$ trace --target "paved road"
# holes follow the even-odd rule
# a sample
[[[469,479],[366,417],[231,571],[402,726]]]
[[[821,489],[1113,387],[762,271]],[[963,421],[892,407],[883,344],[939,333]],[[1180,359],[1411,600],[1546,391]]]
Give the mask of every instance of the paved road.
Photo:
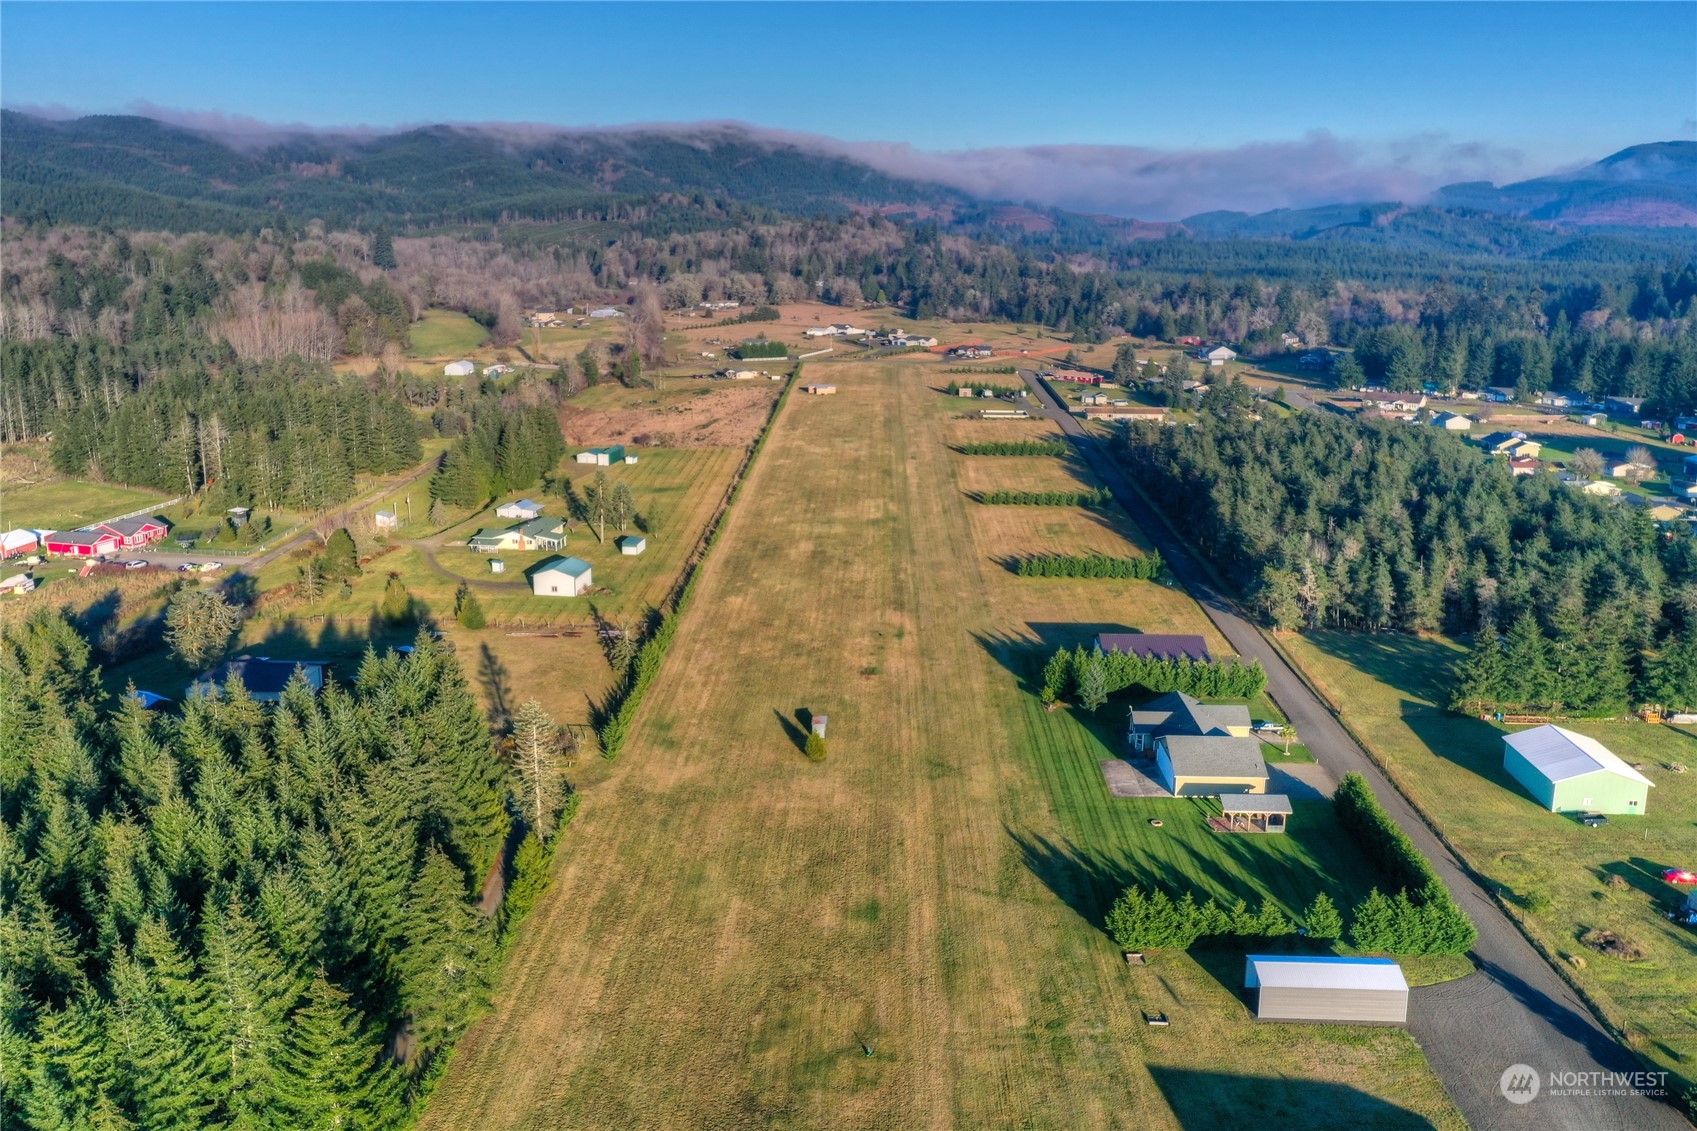
[[[1415,991],[1409,1027],[1457,1105],[1475,1130],[1537,1128],[1552,1131],[1639,1131],[1691,1127],[1673,1108],[1642,1095],[1565,1096],[1549,1094],[1549,1072],[1636,1072],[1643,1065],[1599,1026],[1592,1014],[1418,816],[1343,727],[1249,620],[1244,619],[1143,497],[1134,490],[1089,433],[1034,376],[1027,376],[1041,413],[1057,420],[1080,454],[1157,547],[1174,577],[1190,591],[1238,654],[1259,660],[1268,673],[1269,691],[1333,782],[1347,771],[1363,773],[1388,812],[1432,861],[1446,885],[1480,927],[1473,954],[1480,971],[1459,981]],[[1498,1090],[1504,1071],[1516,1063],[1532,1066],[1546,1083],[1543,1094],[1523,1105],[1509,1103]]]

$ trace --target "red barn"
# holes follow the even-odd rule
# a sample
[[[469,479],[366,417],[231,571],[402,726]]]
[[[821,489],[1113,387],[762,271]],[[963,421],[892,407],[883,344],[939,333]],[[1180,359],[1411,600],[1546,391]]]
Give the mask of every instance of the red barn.
[[[168,532],[168,526],[163,520],[153,517],[139,517],[120,519],[100,524],[94,529],[111,532],[120,538],[122,546],[126,548],[149,545],[162,541]]]
[[[46,536],[43,541],[46,551],[52,555],[92,558],[116,552],[122,547],[122,538],[108,529],[55,532]]]
[[[1101,386],[1104,380],[1100,375],[1078,371],[1062,370],[1049,375],[1054,380],[1093,386]]]

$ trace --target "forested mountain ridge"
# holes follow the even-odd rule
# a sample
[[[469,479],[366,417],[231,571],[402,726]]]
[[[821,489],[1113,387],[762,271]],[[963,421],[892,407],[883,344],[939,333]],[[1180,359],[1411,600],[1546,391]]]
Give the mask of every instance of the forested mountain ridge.
[[[1168,226],[977,198],[956,188],[887,174],[866,163],[728,126],[602,132],[436,125],[380,136],[280,133],[256,148],[236,148],[208,135],[138,116],[94,116],[58,122],[6,110],[0,113],[0,177],[7,183],[4,216],[131,228],[238,232],[318,218],[333,226],[427,228],[515,220],[632,219],[638,211],[665,208],[664,226],[679,230],[727,226],[746,208],[802,216],[840,216],[857,209],[935,220],[950,230],[1066,249],[1127,247],[1153,236],[1277,240],[1359,240],[1396,249],[1477,252],[1528,258],[1559,253],[1576,226],[1637,226],[1630,238],[1655,246],[1685,234],[1656,236],[1642,228],[1697,226],[1697,188],[1691,174],[1697,144],[1673,142],[1634,147],[1580,171],[1497,188],[1484,184],[1449,185],[1424,207],[1394,202],[1343,203],[1260,214],[1208,212]]]
[[[1434,196],[1433,204],[1479,209],[1571,225],[1686,226],[1697,225],[1697,141],[1670,141],[1629,147],[1581,169],[1493,188],[1487,184],[1463,184],[1447,186]]]
[[[190,131],[141,117],[96,116],[58,123],[5,110],[2,123],[6,142],[0,173],[9,185],[6,215],[26,215],[43,208],[62,222],[108,222],[94,214],[109,206],[120,213],[163,210],[167,201],[209,206],[203,226],[218,230],[274,222],[276,215],[427,226],[493,220],[506,215],[545,220],[562,218],[581,208],[604,208],[615,198],[646,198],[661,194],[716,197],[803,214],[841,214],[855,206],[933,211],[970,207],[969,198],[953,189],[888,176],[860,163],[761,140],[731,126],[678,135],[656,132],[534,133],[432,126],[370,139],[331,135],[297,135],[245,153]],[[157,226],[137,215],[132,226]]]

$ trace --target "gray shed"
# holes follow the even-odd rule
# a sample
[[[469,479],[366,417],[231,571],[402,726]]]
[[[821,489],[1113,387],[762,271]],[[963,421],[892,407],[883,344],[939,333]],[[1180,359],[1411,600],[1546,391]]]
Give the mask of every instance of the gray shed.
[[[1245,986],[1251,992],[1257,1020],[1377,1024],[1406,1024],[1409,988],[1400,966],[1392,959],[1376,958],[1248,955],[1246,959]]]

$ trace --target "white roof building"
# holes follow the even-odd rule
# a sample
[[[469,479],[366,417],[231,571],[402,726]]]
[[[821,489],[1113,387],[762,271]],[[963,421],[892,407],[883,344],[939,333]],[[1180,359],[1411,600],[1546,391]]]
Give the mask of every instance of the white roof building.
[[[1364,957],[1291,956],[1247,955],[1244,986],[1255,994],[1255,1016],[1259,1020],[1406,1024],[1409,988],[1400,966],[1392,959]]]
[[[1626,763],[1597,740],[1553,724],[1549,724],[1504,736],[1504,742],[1551,781],[1558,782],[1605,770],[1645,785],[1654,785],[1649,779]]]
[[[6,556],[35,550],[40,540],[38,533],[30,529],[21,528],[4,532],[0,537],[0,556]]]
[[[477,371],[474,363],[468,360],[460,360],[447,364],[444,368],[444,375],[451,377],[471,376]]]

